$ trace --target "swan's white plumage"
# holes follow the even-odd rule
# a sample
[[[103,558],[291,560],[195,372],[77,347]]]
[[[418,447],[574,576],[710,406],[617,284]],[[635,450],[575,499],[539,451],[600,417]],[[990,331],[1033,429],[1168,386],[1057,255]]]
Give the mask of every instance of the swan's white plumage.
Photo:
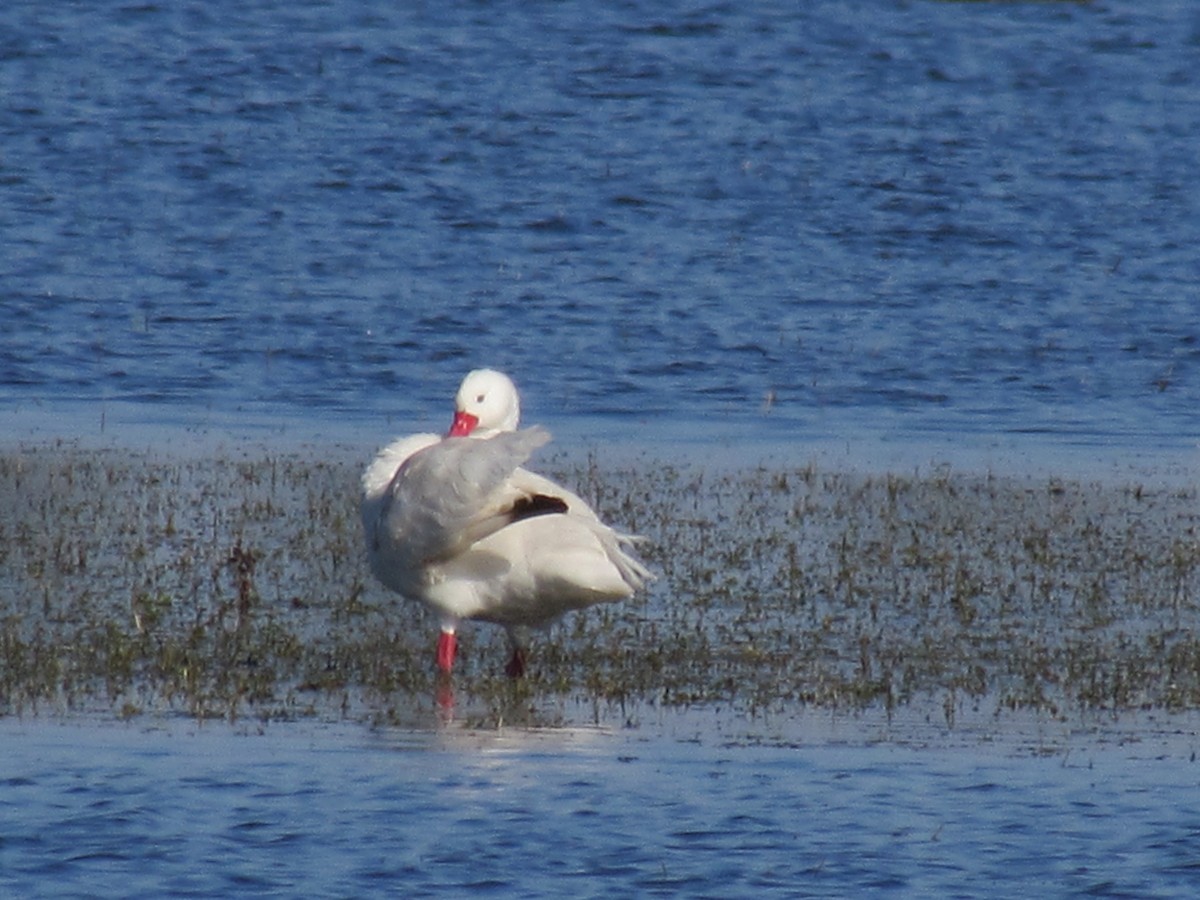
[[[654,576],[630,551],[636,539],[605,526],[587,504],[574,493],[522,467],[532,453],[550,439],[549,433],[538,427],[517,431],[519,401],[513,383],[500,373],[482,369],[467,375],[456,399],[456,432],[463,416],[472,436],[442,438],[429,433],[402,438],[382,449],[363,475],[361,512],[372,571],[387,587],[438,612],[444,632],[452,635],[461,619],[476,619],[504,625],[510,632],[547,623],[574,609],[628,598]]]

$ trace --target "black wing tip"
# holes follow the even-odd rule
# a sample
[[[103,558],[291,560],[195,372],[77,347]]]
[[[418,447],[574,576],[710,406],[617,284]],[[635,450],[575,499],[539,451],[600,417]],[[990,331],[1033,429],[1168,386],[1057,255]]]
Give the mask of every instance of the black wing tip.
[[[557,514],[565,514],[568,510],[568,504],[562,498],[541,494],[535,494],[517,499],[510,512],[510,517],[513,522],[544,515]]]

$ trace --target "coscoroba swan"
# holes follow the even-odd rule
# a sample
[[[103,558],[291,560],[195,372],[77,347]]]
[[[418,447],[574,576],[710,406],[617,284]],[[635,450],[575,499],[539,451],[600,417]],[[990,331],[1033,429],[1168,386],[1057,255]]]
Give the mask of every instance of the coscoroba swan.
[[[361,512],[371,570],[385,586],[434,610],[441,620],[436,660],[441,671],[450,672],[456,652],[456,634],[462,620],[480,620],[505,626],[514,650],[507,672],[515,677],[525,672],[524,629],[549,624],[566,612],[595,604],[625,600],[654,576],[630,551],[637,538],[608,528],[580,497],[551,481],[521,467],[533,452],[551,439],[542,427],[519,430],[519,397],[513,382],[501,372],[484,369],[469,372],[458,391],[453,425],[447,435],[419,434],[400,439],[381,449],[362,477]]]

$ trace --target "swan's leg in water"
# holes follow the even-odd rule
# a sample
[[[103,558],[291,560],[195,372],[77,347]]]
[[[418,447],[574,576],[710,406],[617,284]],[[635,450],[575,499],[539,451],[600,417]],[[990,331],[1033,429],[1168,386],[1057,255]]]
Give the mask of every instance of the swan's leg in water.
[[[452,668],[456,653],[457,641],[455,631],[443,629],[439,635],[436,657],[437,666],[442,672],[449,673]]]
[[[506,673],[510,678],[517,679],[522,677],[526,674],[527,653],[525,649],[520,647],[516,647],[505,669]]]
[[[513,651],[505,670],[509,677],[515,679],[523,677],[526,673],[528,656],[526,649],[529,637],[527,629],[518,627],[508,628],[508,635]]]

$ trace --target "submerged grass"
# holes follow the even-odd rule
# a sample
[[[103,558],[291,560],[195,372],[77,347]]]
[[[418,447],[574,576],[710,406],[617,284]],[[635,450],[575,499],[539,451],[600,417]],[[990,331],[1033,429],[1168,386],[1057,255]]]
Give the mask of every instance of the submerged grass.
[[[1063,719],[1082,713],[1200,708],[1200,645],[1193,628],[1200,602],[1200,548],[1194,490],[933,472],[873,475],[802,468],[707,469],[654,462],[605,471],[591,461],[550,472],[581,489],[607,519],[651,539],[644,555],[662,577],[643,597],[571,616],[535,644],[531,677],[516,686],[503,679],[504,637],[487,625],[466,628],[453,690],[494,724],[562,703],[621,715],[640,706],[726,705],[751,713],[809,707],[857,710],[921,705],[952,723],[961,711],[1033,710]],[[431,666],[436,622],[371,581],[362,556],[355,495],[360,460],[264,454],[197,459],[37,446],[0,455],[0,714],[106,709],[124,716],[167,711],[203,718],[351,717],[397,722],[445,697]]]

